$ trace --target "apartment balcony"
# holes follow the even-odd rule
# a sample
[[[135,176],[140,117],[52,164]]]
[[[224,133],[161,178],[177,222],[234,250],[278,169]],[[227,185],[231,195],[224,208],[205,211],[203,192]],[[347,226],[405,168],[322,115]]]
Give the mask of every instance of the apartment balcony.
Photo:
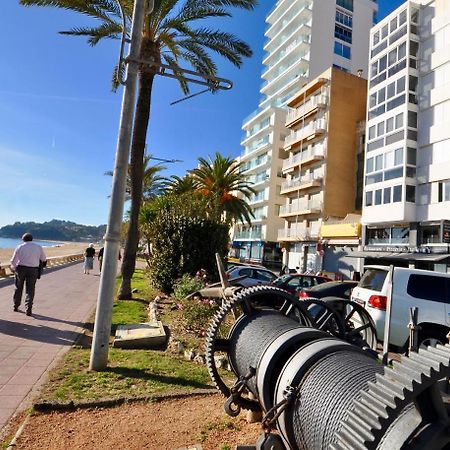
[[[279,216],[285,218],[295,216],[301,216],[315,214],[320,214],[322,210],[322,202],[314,200],[306,200],[300,202],[294,203],[287,205],[281,207]]]
[[[264,239],[262,231],[243,231],[241,232],[236,232],[233,237],[233,240],[260,240]]]
[[[323,108],[327,107],[329,99],[328,95],[323,94],[316,96],[312,97],[305,103],[299,107],[295,109],[290,111],[287,115],[286,122],[286,127],[290,127],[294,125],[303,119],[309,116],[314,113],[316,113],[319,108]]]
[[[241,168],[240,172],[246,175],[249,175],[255,171],[263,169],[264,166],[272,164],[271,163],[271,157],[266,157],[262,158],[257,158],[246,163],[241,166]]]
[[[247,182],[249,182],[252,186],[253,187],[257,187],[261,188],[262,185],[269,182],[269,174],[265,173],[261,175],[252,175],[247,178]]]
[[[265,70],[262,75],[262,79],[270,79],[276,77],[276,69],[280,70],[280,65],[284,61],[288,66],[293,64],[296,59],[304,57],[308,52],[311,41],[309,35],[299,37],[291,43],[284,49],[282,49],[279,53],[275,55],[274,61],[267,65]],[[281,69],[283,71],[286,69]]]
[[[311,122],[306,126],[298,130],[293,132],[286,137],[284,145],[285,150],[289,149],[293,146],[302,142],[303,141],[312,139],[318,135],[324,134],[327,130],[327,123],[326,119],[321,119]]]
[[[311,175],[309,176],[305,176],[300,178],[300,179],[288,181],[282,183],[281,190],[281,194],[285,194],[291,192],[304,190],[317,187],[321,187],[323,179],[323,175]]]
[[[271,145],[271,140],[269,136],[266,136],[266,137],[258,139],[248,146],[246,146],[242,154],[241,155],[241,160],[244,160],[249,158],[250,156],[253,157],[259,152],[263,150],[267,149],[267,147]]]
[[[278,234],[277,241],[307,241],[314,240],[318,239],[320,227],[309,227],[299,226],[292,228],[288,229],[284,229],[278,230]]]
[[[269,201],[264,197],[266,196],[259,196],[255,197],[250,197],[252,198],[248,199],[248,203],[250,206],[254,206],[258,204],[263,203]]]
[[[287,159],[283,161],[283,165],[282,170],[286,173],[292,170],[299,165],[303,167],[323,160],[325,156],[325,145],[320,146],[315,146],[299,153],[293,156],[291,156]]]
[[[265,32],[265,36],[268,38],[264,44],[264,51],[269,52],[273,51],[273,43],[276,43],[278,48],[279,43],[285,40],[283,34],[288,30],[292,31],[300,29],[298,24],[299,20],[303,24],[311,21],[312,13],[312,9],[313,1],[307,1],[301,9],[297,11],[289,11],[289,20],[286,20],[280,25],[280,18],[276,20],[269,26]]]
[[[261,87],[260,92],[267,95],[271,91],[276,91],[290,83],[294,79],[298,78],[299,74],[306,72],[309,68],[309,61],[310,55],[311,54],[307,53],[302,56],[295,62],[292,65],[280,67],[274,77],[262,83]]]

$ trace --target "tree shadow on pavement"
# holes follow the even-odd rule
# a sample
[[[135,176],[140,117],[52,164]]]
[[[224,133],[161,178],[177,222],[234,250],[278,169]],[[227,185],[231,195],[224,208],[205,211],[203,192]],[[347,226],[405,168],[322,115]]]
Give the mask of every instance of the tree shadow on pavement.
[[[13,322],[11,321],[0,319],[0,336],[1,334],[9,336],[26,339],[30,341],[40,342],[50,344],[68,346],[73,345],[80,333],[76,331],[61,330],[43,325],[36,325],[28,323]]]
[[[74,322],[60,319],[53,317],[47,316],[40,314],[33,313],[33,317],[37,320],[41,320],[49,322],[56,322],[63,323],[81,328],[85,328],[86,323],[80,322]]]

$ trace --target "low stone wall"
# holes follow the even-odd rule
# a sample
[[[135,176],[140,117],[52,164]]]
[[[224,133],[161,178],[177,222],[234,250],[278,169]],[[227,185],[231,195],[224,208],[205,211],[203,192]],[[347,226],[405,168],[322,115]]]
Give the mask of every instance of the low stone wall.
[[[81,254],[77,254],[55,257],[51,257],[47,258],[47,268],[49,268],[63,265],[78,261],[82,261],[84,258],[84,253],[79,253]],[[9,265],[10,264],[4,264],[0,266],[0,278],[6,278],[12,276],[13,274]]]

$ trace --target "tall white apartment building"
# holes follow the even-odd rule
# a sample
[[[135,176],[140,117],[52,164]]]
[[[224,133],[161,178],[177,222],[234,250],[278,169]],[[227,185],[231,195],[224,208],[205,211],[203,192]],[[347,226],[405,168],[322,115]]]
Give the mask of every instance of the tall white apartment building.
[[[446,0],[421,1],[406,2],[372,29],[368,101],[367,142],[365,161],[365,198],[362,216],[366,263],[381,260],[385,263],[448,271],[450,235],[450,2]]]
[[[284,220],[279,217],[279,208],[286,202],[280,195],[281,185],[283,181],[282,162],[288,155],[284,149],[284,139],[290,132],[285,128],[286,118],[286,105],[289,99],[297,93],[301,87],[331,66],[356,74],[361,70],[363,76],[367,77],[367,57],[369,46],[369,30],[372,26],[377,9],[377,0],[278,0],[266,18],[267,28],[265,33],[267,40],[264,48],[266,55],[263,61],[262,83],[260,91],[262,95],[258,109],[243,121],[244,135],[241,144],[244,148],[240,158],[244,166],[244,172],[254,182],[253,187],[257,192],[250,201],[255,217],[251,225],[237,224],[233,231],[233,245],[236,256],[256,261],[281,261],[280,246],[277,242],[278,230],[284,226]]]

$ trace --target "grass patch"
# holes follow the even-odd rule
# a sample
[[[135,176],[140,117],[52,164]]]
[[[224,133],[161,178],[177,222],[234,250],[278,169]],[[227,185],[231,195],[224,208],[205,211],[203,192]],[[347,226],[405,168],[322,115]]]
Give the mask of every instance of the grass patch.
[[[57,401],[79,401],[83,399],[93,399],[121,397],[144,396],[180,390],[191,390],[200,388],[211,387],[209,375],[205,366],[199,366],[176,356],[159,351],[149,350],[127,350],[111,348],[109,352],[109,358],[108,369],[103,372],[89,372],[90,348],[75,347],[68,352],[63,359],[51,373],[49,381],[41,391],[40,400]],[[159,292],[151,287],[144,269],[136,269],[131,286],[139,291],[134,295],[140,297],[133,300],[115,301],[113,305],[112,330],[114,330],[118,325],[145,322],[147,318],[147,312],[148,303],[154,299]],[[121,280],[120,276],[117,281],[117,288]],[[169,326],[172,322],[166,322]]]
[[[205,366],[199,366],[180,358],[157,351],[111,349],[109,353],[109,360],[108,369],[104,372],[88,372],[90,349],[76,348],[68,353],[64,361],[51,373],[49,382],[42,391],[41,400],[63,401],[125,396],[139,396],[173,392],[177,390],[191,390],[200,388],[211,387],[209,375]]]
[[[148,314],[147,309],[149,303],[158,295],[158,291],[150,286],[146,271],[143,269],[136,269],[132,281],[132,289],[136,289],[137,293],[133,295],[137,298],[130,300],[115,300],[113,305],[112,328],[113,332],[117,327],[118,325],[145,322]],[[117,279],[116,283],[117,291],[121,281],[120,275]]]

